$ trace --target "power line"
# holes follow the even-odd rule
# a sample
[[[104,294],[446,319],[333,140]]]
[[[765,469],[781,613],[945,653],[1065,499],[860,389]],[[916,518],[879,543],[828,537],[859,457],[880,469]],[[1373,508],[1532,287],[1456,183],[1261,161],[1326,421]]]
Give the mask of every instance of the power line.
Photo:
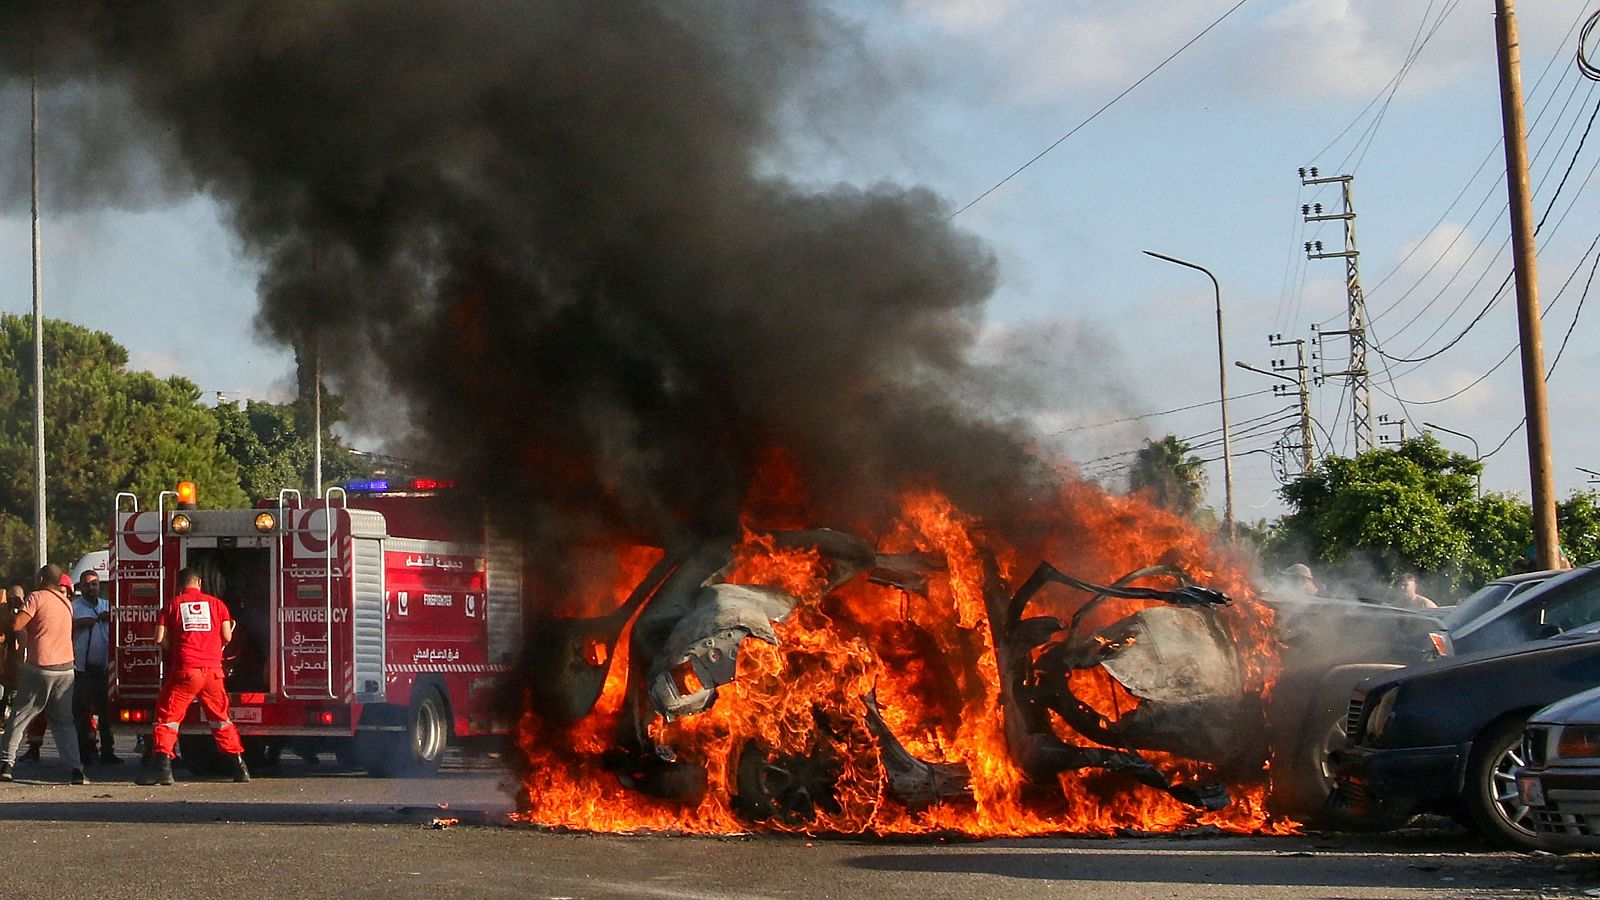
[[[1511,279],[1510,274],[1489,301],[1458,335],[1436,351],[1417,357],[1401,357],[1391,355],[1375,344],[1375,350],[1382,356],[1395,362],[1408,363],[1420,363],[1438,356],[1457,345],[1487,314],[1490,310],[1504,295],[1505,290]],[[1600,103],[1596,103],[1572,156],[1535,229],[1535,235],[1542,229],[1563,191],[1592,130],[1596,117],[1600,115]]]
[[[1208,440],[1197,444],[1192,443],[1200,438],[1216,433],[1221,428],[1199,433],[1195,435],[1178,438],[1179,443],[1187,446],[1186,453],[1220,444],[1220,438]],[[1269,426],[1278,424],[1291,415],[1292,407],[1286,406],[1275,411],[1243,421],[1237,425],[1246,426],[1274,417],[1278,418],[1264,424]],[[1099,463],[1106,463],[1142,452],[1146,447],[1139,447],[1110,454],[1085,461],[1079,464],[1081,468],[1085,469]],[[1236,434],[1234,439],[1248,435],[1264,426],[1256,425]],[[1108,467],[1112,470],[1129,465],[1120,463]]]
[[[1422,401],[1401,399],[1396,392],[1381,391],[1400,403],[1422,406],[1442,403],[1463,395],[1485,381],[1503,366],[1520,347],[1520,340],[1488,371],[1457,391],[1443,397]],[[1541,321],[1554,309],[1584,264],[1600,244],[1600,234],[1597,234],[1574,268],[1550,302],[1540,313]],[[1580,297],[1575,315],[1561,346],[1563,350],[1585,302],[1594,278],[1593,267]],[[1553,362],[1546,372],[1547,381],[1555,367]],[[1600,255],[1596,255],[1596,263],[1600,266]],[[1559,350],[1554,361],[1559,362],[1560,356]]]
[[[1120,418],[1064,429],[1050,433],[1052,436],[1088,430],[1163,416],[1220,404],[1221,400],[1209,400],[1171,409]],[[1244,399],[1271,393],[1271,388],[1248,393],[1227,397],[1229,401]]]
[[[1399,77],[1379,110],[1367,132],[1336,169],[1342,171],[1348,171],[1354,174],[1375,142],[1377,133],[1406,76],[1412,68],[1427,44],[1442,26],[1445,20],[1460,4],[1460,0],[1451,0],[1450,5],[1443,9],[1433,26],[1418,44],[1414,36],[1413,41],[1414,49],[1410,51]],[[1345,169],[1345,163],[1358,147],[1360,151],[1353,166]],[[1429,0],[1429,11],[1432,7],[1434,0]],[[1423,20],[1425,24],[1427,11],[1425,11]]]
[[[1462,187],[1456,196],[1434,224],[1424,235],[1432,234],[1446,219],[1455,208],[1488,163],[1503,145],[1503,138],[1497,138],[1495,142],[1487,152],[1477,168]],[[1574,17],[1556,50],[1551,54],[1529,92],[1530,97],[1537,95],[1556,62],[1562,55],[1560,48],[1566,46],[1566,42],[1578,28],[1579,24],[1584,19],[1584,14],[1580,8],[1579,13]],[[1530,126],[1530,130],[1536,130],[1539,124],[1543,119],[1555,97],[1560,84],[1565,81],[1572,70],[1564,66],[1561,76],[1548,94],[1535,115]],[[1423,245],[1423,241],[1418,241],[1407,254],[1386,273],[1371,290],[1366,292],[1370,298],[1373,294],[1377,293],[1388,280],[1399,272],[1412,257]],[[1373,319],[1379,318],[1390,311],[1406,296],[1416,289],[1438,263],[1442,262],[1444,258],[1454,246],[1455,240],[1441,252],[1432,267],[1409,288],[1404,296],[1388,306]],[[1496,190],[1504,180],[1505,175],[1504,171],[1500,170],[1495,181],[1488,189],[1478,206],[1468,220],[1468,226],[1476,220],[1483,207],[1494,195]],[[1340,133],[1339,137],[1343,136],[1378,100],[1388,88],[1387,83],[1360,114]],[[1562,110],[1557,116],[1557,122],[1564,113],[1576,89],[1577,82],[1574,83],[1574,92],[1569,92],[1568,98],[1563,104]],[[1548,143],[1550,135],[1548,133],[1535,153],[1535,157],[1542,155],[1544,148]],[[1340,138],[1336,138],[1314,156],[1318,158],[1335,144]],[[1340,314],[1335,314],[1317,324],[1325,325],[1334,320],[1340,318]],[[1472,258],[1470,254],[1454,274],[1459,275],[1461,271]],[[1297,234],[1296,238],[1292,243],[1296,248],[1301,244],[1302,236]],[[1500,214],[1504,214],[1509,205],[1509,201],[1501,206]],[[1474,256],[1485,240],[1480,239],[1478,247],[1473,250]],[[1403,326],[1394,336],[1405,330]],[[1452,314],[1460,309],[1460,303]],[[1554,123],[1550,133],[1554,134]],[[1454,275],[1449,282],[1454,282]],[[1441,293],[1448,288],[1448,283]],[[1398,71],[1395,77],[1400,77]],[[1294,318],[1298,318],[1297,311]],[[1437,300],[1439,295],[1433,299]]]
[[[1246,4],[1250,0],[1239,0],[1234,5],[1133,83],[1044,149],[969,202],[952,213],[949,218],[953,219],[973,207],[1037,162],[1132,92]]]

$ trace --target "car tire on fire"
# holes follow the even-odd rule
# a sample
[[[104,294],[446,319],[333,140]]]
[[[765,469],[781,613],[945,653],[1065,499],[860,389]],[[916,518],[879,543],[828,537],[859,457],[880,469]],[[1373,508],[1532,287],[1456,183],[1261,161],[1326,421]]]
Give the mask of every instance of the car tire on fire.
[[[368,732],[361,734],[361,755],[368,773],[376,777],[422,777],[436,773],[442,763],[451,733],[450,717],[446,702],[436,687],[422,684],[416,690],[408,707],[404,710],[403,729]]]
[[[1519,716],[1500,720],[1485,730],[1474,743],[1467,767],[1462,799],[1466,816],[1480,833],[1498,843],[1524,850],[1546,849],[1532,828],[1530,810],[1521,804],[1511,769],[1522,763],[1520,747],[1525,719]]]
[[[1335,827],[1339,824],[1336,812],[1328,807],[1328,801],[1334,785],[1330,754],[1344,746],[1351,678],[1360,677],[1348,675],[1326,678],[1309,690],[1303,686],[1297,691],[1292,684],[1285,685],[1280,701],[1292,709],[1298,708],[1294,701],[1310,694],[1313,699],[1305,705],[1303,714],[1289,718],[1275,730],[1274,740],[1282,747],[1273,760],[1273,802],[1278,811],[1312,827]]]

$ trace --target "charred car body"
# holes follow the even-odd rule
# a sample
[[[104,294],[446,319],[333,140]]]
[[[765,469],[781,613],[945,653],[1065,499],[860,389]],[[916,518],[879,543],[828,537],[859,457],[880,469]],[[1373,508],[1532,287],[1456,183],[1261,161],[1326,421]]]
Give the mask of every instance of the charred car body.
[[[1006,752],[1030,786],[1059,792],[1061,773],[1090,770],[1118,773],[1200,810],[1219,810],[1231,800],[1224,781],[1263,779],[1263,762],[1276,753],[1275,773],[1297,768],[1282,790],[1287,807],[1302,814],[1321,807],[1330,783],[1325,760],[1352,684],[1366,675],[1429,657],[1436,620],[1412,612],[1346,601],[1281,599],[1270,601],[1280,628],[1275,638],[1290,668],[1271,695],[1252,689],[1238,642],[1224,619],[1230,598],[1192,583],[1182,571],[1168,567],[1143,568],[1107,586],[1081,581],[1043,563],[1013,591],[989,560],[981,598],[997,665]],[[538,708],[571,723],[595,709],[628,622],[626,697],[606,761],[621,784],[643,794],[684,804],[696,804],[708,788],[707,763],[660,739],[658,724],[700,715],[717,703],[718,691],[734,681],[745,641],[779,644],[779,628],[802,603],[794,592],[762,585],[732,583],[733,541],[721,540],[669,552],[637,583],[621,606],[605,616],[548,619],[534,625],[546,651],[536,658],[531,683]],[[813,725],[819,741],[802,753],[782,753],[753,739],[731,749],[735,809],[748,821],[794,822],[830,801],[844,734],[870,733],[882,761],[888,795],[908,808],[971,800],[970,774],[962,765],[917,758],[893,732],[875,695],[866,694],[859,722],[819,713]],[[880,554],[867,542],[835,530],[768,532],[761,537],[774,549],[816,551],[824,596],[859,578],[921,596],[946,560],[922,556]],[[1105,673],[1134,703],[1113,715],[1075,691],[1075,679],[1084,672]],[[1036,602],[1043,592],[1066,589],[1080,596],[1067,615],[1043,614]],[[1163,753],[1204,764],[1201,771],[1173,768]]]

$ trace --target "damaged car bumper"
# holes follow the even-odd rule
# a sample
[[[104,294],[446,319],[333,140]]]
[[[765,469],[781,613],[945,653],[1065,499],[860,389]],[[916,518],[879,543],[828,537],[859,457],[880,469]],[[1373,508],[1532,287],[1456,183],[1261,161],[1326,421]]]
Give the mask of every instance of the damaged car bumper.
[[[1389,824],[1444,805],[1459,794],[1468,747],[1464,745],[1388,749],[1359,746],[1336,751],[1332,760],[1336,775],[1336,785],[1329,803],[1341,818],[1373,824]]]

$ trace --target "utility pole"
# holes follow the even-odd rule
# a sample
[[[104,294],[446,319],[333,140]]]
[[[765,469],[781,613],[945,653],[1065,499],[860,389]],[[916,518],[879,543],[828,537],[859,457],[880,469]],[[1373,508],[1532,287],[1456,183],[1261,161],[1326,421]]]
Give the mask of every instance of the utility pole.
[[[1399,434],[1398,438],[1391,439],[1386,437],[1381,439],[1381,443],[1386,446],[1398,446],[1403,444],[1407,438],[1406,431],[1406,421],[1403,417],[1399,418],[1392,417],[1386,413],[1378,417],[1378,421],[1381,426],[1394,425],[1398,427]]]
[[[30,91],[31,121],[31,182],[32,200],[31,209],[34,363],[35,422],[34,437],[36,567],[41,568],[48,563],[48,542],[45,458],[44,379],[42,285],[41,215],[39,141],[39,113],[36,61],[31,74]]]
[[[1308,368],[1306,364],[1305,343],[1304,339],[1285,340],[1282,335],[1273,335],[1268,337],[1270,346],[1277,348],[1293,346],[1297,355],[1294,367],[1287,366],[1285,360],[1276,360],[1272,368],[1276,372],[1294,371],[1300,415],[1302,472],[1310,472],[1314,466],[1314,447],[1308,378]]]
[[[1539,566],[1547,570],[1558,566],[1559,554],[1547,404],[1534,231],[1520,67],[1520,50],[1513,0],[1496,0],[1496,37],[1515,276],[1535,544]]]
[[[1298,407],[1298,429],[1300,433],[1300,444],[1281,443],[1278,448],[1283,451],[1298,451],[1302,474],[1311,471],[1314,466],[1314,449],[1310,403],[1304,340],[1284,340],[1282,335],[1274,334],[1268,336],[1270,345],[1275,348],[1294,346],[1296,350],[1296,363],[1290,366],[1286,359],[1272,359],[1270,369],[1264,369],[1239,361],[1234,362],[1236,366],[1257,373],[1287,381],[1289,385],[1276,384],[1271,387],[1275,397],[1289,396],[1292,384]]]
[[[314,429],[313,492],[315,497],[322,497],[322,458],[323,454],[322,437],[322,392],[320,358],[320,336],[315,342],[313,351],[314,359]]]
[[[1315,260],[1341,258],[1345,260],[1347,296],[1347,329],[1340,331],[1322,331],[1321,335],[1348,335],[1350,350],[1346,372],[1326,374],[1348,377],[1352,396],[1352,423],[1358,451],[1374,449],[1375,444],[1367,356],[1367,319],[1364,298],[1359,277],[1359,252],[1357,248],[1351,174],[1322,177],[1316,167],[1299,169],[1303,186],[1340,184],[1343,210],[1335,213],[1325,213],[1321,204],[1302,205],[1302,215],[1305,222],[1342,221],[1344,229],[1344,250],[1324,252],[1322,241],[1306,242],[1306,258]]]

